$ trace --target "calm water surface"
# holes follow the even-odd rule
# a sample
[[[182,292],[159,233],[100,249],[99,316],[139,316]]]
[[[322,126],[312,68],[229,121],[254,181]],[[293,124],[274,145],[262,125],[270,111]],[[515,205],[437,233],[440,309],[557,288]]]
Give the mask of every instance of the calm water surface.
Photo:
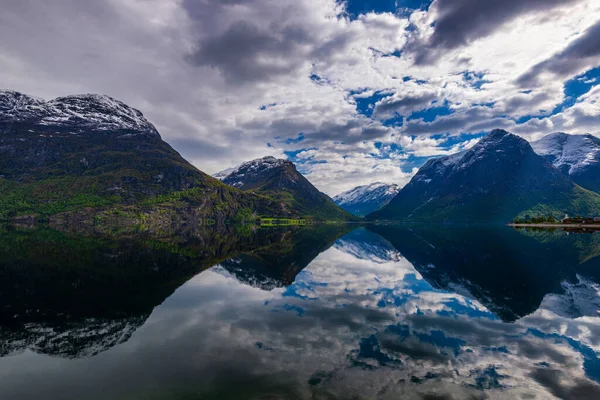
[[[507,399],[599,399],[600,395],[600,233],[586,234],[543,231],[517,231],[510,229],[369,226],[365,227],[323,226],[313,228],[209,229],[159,235],[68,233],[51,230],[0,229],[0,399]]]

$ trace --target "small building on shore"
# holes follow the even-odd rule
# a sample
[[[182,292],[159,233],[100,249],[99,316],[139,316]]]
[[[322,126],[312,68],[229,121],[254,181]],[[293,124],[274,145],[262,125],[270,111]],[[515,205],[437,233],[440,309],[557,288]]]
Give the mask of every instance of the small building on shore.
[[[566,218],[562,220],[563,224],[600,224],[600,217],[586,217],[588,218],[580,217],[576,217],[574,218]]]

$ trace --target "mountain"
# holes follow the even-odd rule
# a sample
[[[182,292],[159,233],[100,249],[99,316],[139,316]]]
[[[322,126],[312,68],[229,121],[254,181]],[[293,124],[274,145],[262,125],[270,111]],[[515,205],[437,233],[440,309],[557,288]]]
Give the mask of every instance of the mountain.
[[[449,156],[429,160],[388,205],[369,215],[368,219],[381,219],[429,222],[483,222],[506,223],[517,217],[540,215],[546,216],[551,215],[558,219],[566,215],[600,215],[600,196],[577,185],[550,164],[541,156],[537,155],[526,140],[503,130],[493,130],[469,151]]]
[[[162,139],[155,127],[138,111],[111,97],[91,94],[68,96],[46,101],[12,91],[0,91],[0,191],[4,194],[0,199],[0,217],[31,216],[46,218],[50,216],[78,213],[97,214],[98,210],[111,210],[117,213],[132,215],[144,214],[163,221],[185,218],[218,220],[234,218],[238,215],[248,215],[249,211],[259,215],[288,216],[296,215],[292,210],[269,198],[231,188],[195,168]]]
[[[402,256],[391,243],[379,235],[372,232],[363,227],[361,227],[349,233],[336,241],[334,245],[335,248],[360,260],[368,260],[378,264],[382,264],[392,262],[397,262],[401,260]]]
[[[69,226],[64,232],[44,226],[32,229],[0,225],[0,349],[0,357],[11,356],[26,350],[57,357],[74,358],[91,357],[128,340],[138,327],[144,324],[156,306],[161,304],[186,282],[203,271],[219,265],[241,281],[267,290],[288,285],[311,261],[354,227],[349,224],[317,224],[309,226],[263,229],[252,226],[213,225],[194,228],[188,226],[176,231],[140,232],[121,229],[106,233],[96,227]]]
[[[400,191],[400,187],[395,184],[388,184],[380,182],[376,182],[368,185],[359,186],[335,196],[333,199],[335,203],[344,209],[355,215],[363,217],[368,214],[379,209],[388,204],[395,195]]]
[[[548,135],[537,141],[530,143],[536,153],[542,156],[559,170],[569,177],[576,183],[585,188],[596,192],[600,192],[600,139],[591,135],[572,135],[560,132]]]
[[[249,251],[239,253],[234,257],[219,264],[221,268],[227,271],[239,281],[245,284],[268,291],[278,287],[285,287],[291,285],[301,271],[305,268],[320,254],[332,246],[337,239],[354,229],[354,225],[346,224],[318,224],[306,227],[285,228],[281,230],[280,240],[271,242],[268,246],[258,247]]]
[[[219,172],[212,175],[215,178],[221,181],[224,179],[230,174],[238,168],[233,167],[235,168],[229,168],[225,170]]]
[[[391,243],[418,271],[427,282],[437,289],[461,294],[477,300],[504,321],[511,322],[534,312],[541,307],[569,318],[576,318],[583,315],[594,315],[593,308],[599,301],[593,299],[593,291],[597,290],[600,279],[600,259],[597,255],[598,237],[594,234],[570,235],[560,231],[542,231],[543,241],[528,232],[505,227],[471,226],[455,226],[442,228],[426,224],[409,226],[399,225],[369,224],[367,228]]]
[[[299,172],[291,161],[269,156],[246,162],[221,179],[223,183],[246,192],[256,193],[270,198],[277,202],[288,211],[312,216],[318,219],[356,219],[351,214],[337,206],[330,197],[321,192],[316,188]]]

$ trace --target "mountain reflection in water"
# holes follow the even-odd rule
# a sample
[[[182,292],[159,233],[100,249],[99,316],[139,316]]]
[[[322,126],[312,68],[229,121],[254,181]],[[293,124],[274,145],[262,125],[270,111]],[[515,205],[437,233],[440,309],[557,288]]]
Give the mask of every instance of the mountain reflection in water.
[[[0,356],[0,399],[109,399],[325,399],[600,398],[600,233],[572,234],[561,231],[518,231],[508,228],[465,228],[321,225],[313,227],[283,228],[212,227],[208,229],[162,234],[122,233],[118,235],[0,228]]]

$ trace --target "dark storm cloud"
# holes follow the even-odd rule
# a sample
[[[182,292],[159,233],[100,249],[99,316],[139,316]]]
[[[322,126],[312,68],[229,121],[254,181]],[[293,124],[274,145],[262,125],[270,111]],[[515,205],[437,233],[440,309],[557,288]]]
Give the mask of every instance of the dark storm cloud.
[[[332,141],[348,143],[354,143],[363,141],[380,139],[392,133],[391,129],[367,118],[362,116],[349,117],[337,115],[334,107],[323,107],[318,109],[322,115],[333,115],[330,119],[319,121],[308,118],[299,118],[296,110],[291,110],[281,117],[272,120],[267,123],[261,120],[251,120],[239,125],[242,129],[249,130],[261,129],[267,141],[276,138],[283,140],[297,136],[299,132],[303,132],[302,146],[318,145],[324,141]]]
[[[327,62],[345,49],[352,41],[354,34],[349,32],[336,32],[324,39],[319,27],[314,26],[315,21],[310,18],[312,14],[302,2],[296,2],[275,7],[267,1],[251,0],[246,1],[238,0],[217,1],[213,0],[184,0],[182,5],[195,26],[197,37],[194,50],[184,58],[192,65],[202,67],[210,67],[219,71],[226,80],[233,84],[242,84],[269,81],[278,77],[293,76],[304,67],[309,66],[311,62]]]
[[[373,115],[375,118],[382,119],[392,118],[395,113],[405,116],[411,113],[411,112],[423,109],[428,108],[434,100],[438,100],[438,94],[431,92],[427,92],[417,95],[410,95],[402,97],[398,97],[394,96],[386,98],[377,103],[374,108]]]
[[[413,52],[416,64],[432,64],[441,56],[444,50],[449,50],[464,46],[477,39],[491,34],[500,27],[523,14],[543,12],[558,6],[574,3],[580,0],[446,0],[437,0],[432,7],[437,11],[439,16],[435,22],[434,32],[427,42],[416,40],[408,44],[408,50]]]
[[[566,399],[587,399],[600,398],[600,386],[592,382],[581,379],[573,379],[570,377],[565,375],[562,371],[554,369],[538,368],[530,373],[530,377],[543,386],[549,389],[553,395],[559,398]],[[569,382],[570,386],[565,386],[562,382]]]
[[[470,132],[474,133],[499,128],[507,129],[514,126],[514,122],[508,119],[502,117],[498,117],[496,112],[492,109],[488,107],[471,107],[464,111],[459,112],[446,116],[437,117],[433,122],[426,122],[422,119],[411,120],[406,122],[403,127],[403,133],[411,135],[427,135],[451,132]]]
[[[585,69],[600,65],[600,22],[587,29],[583,35],[569,44],[565,49],[546,60],[534,66],[526,73],[518,78],[517,83],[522,87],[529,87],[536,86],[540,83],[539,78],[540,74],[547,72],[552,74],[559,78],[566,78],[577,74]]]
[[[199,43],[196,51],[186,58],[192,65],[213,67],[220,70],[227,79],[237,83],[242,83],[250,81],[262,81],[274,76],[290,74],[303,65],[302,61],[295,57],[303,53],[302,47],[310,43],[311,39],[307,32],[300,27],[287,27],[278,32],[270,30],[263,30],[248,21],[236,21],[225,32],[217,36],[207,38]]]

